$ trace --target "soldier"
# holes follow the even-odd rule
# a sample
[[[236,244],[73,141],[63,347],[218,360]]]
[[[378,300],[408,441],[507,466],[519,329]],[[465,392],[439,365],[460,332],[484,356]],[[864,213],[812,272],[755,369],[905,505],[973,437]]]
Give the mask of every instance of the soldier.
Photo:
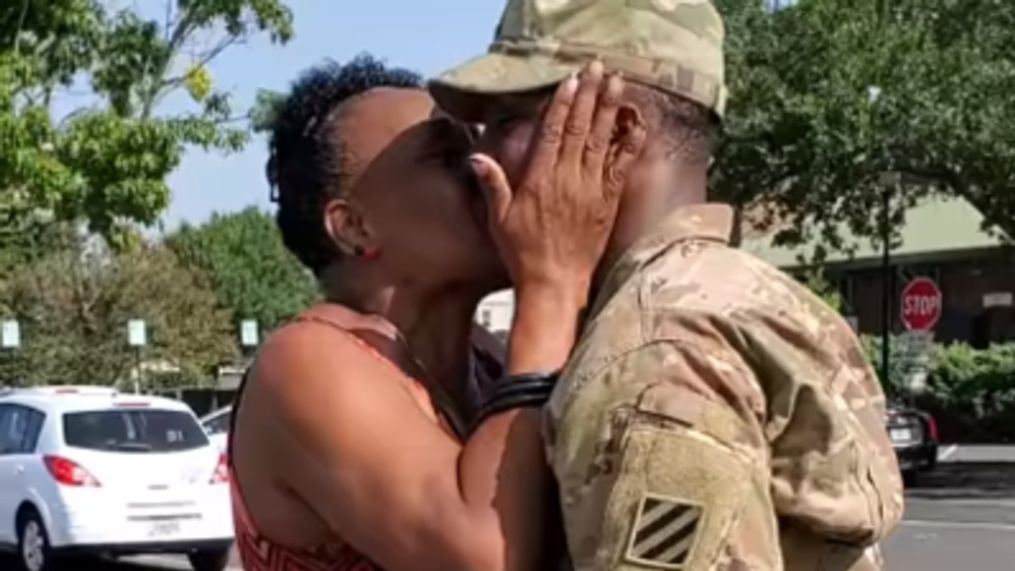
[[[886,399],[855,335],[838,314],[788,276],[728,244],[733,218],[729,207],[706,203],[707,172],[725,100],[722,19],[708,0],[509,0],[490,52],[433,80],[430,89],[444,109],[462,119],[486,124],[475,162],[495,204],[492,216],[510,202],[534,140],[562,136],[541,128],[541,115],[553,87],[595,58],[589,74],[621,72],[626,84],[616,134],[647,129],[646,147],[630,172],[614,233],[597,275],[582,333],[547,410],[545,437],[549,462],[558,480],[569,552],[577,570],[627,569],[868,571],[883,568],[877,544],[895,527],[902,513],[902,483],[884,424]],[[609,142],[589,140],[590,148]]]

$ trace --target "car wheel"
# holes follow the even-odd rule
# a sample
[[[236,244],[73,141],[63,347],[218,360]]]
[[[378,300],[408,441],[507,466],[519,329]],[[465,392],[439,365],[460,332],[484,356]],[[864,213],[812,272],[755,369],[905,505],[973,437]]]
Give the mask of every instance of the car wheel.
[[[18,519],[18,562],[22,571],[49,571],[53,568],[52,553],[47,532],[41,518],[36,510],[27,508]]]
[[[214,550],[203,550],[190,553],[188,556],[189,561],[194,571],[224,571],[228,566],[231,548],[225,548]]]

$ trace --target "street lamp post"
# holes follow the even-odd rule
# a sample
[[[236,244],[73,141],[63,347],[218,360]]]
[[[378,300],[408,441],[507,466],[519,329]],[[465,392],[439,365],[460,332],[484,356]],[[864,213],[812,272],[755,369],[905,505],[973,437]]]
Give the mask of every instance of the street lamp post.
[[[891,268],[891,216],[892,188],[890,182],[882,177],[878,182],[883,186],[881,196],[881,210],[880,231],[882,246],[881,275],[882,279],[881,336],[881,374],[883,383],[889,383],[891,352],[890,353],[893,296],[894,286],[894,278]],[[875,146],[876,106],[883,90],[878,86],[872,84],[867,90],[869,109],[869,148],[873,154]]]

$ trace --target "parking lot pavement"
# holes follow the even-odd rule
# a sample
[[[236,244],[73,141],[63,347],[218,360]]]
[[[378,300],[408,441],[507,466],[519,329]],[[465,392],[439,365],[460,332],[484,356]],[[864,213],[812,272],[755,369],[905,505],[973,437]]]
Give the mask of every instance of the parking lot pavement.
[[[887,542],[885,550],[888,570],[953,571],[957,570],[982,571],[1011,571],[1015,558],[1015,526],[994,524],[977,524],[921,521],[917,522],[906,521]]]
[[[1015,565],[1015,446],[1001,446],[949,447],[942,447],[942,462],[934,472],[922,475],[916,486],[907,491],[907,506],[904,521],[884,545],[888,571],[1011,571]],[[64,567],[69,571],[180,571],[190,569],[184,557],[157,556],[127,559],[116,562],[100,561],[75,561]],[[0,557],[0,570],[14,569],[13,560],[8,557]],[[230,571],[243,571],[235,556]]]
[[[990,458],[990,462],[948,462],[940,465],[936,471],[925,475],[907,494],[907,506],[904,521],[893,536],[884,544],[888,570],[953,571],[957,570],[980,571],[1011,571],[1015,558],[1015,463],[997,462],[997,457],[1006,458],[1012,449],[978,450],[964,458]]]

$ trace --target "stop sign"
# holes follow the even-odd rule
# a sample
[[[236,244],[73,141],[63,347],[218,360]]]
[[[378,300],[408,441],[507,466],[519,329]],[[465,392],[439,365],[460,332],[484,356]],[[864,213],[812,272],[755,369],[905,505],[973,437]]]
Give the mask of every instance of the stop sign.
[[[921,277],[910,281],[903,290],[901,298],[902,305],[901,318],[908,331],[931,331],[940,318],[942,309],[942,292],[932,279]]]

